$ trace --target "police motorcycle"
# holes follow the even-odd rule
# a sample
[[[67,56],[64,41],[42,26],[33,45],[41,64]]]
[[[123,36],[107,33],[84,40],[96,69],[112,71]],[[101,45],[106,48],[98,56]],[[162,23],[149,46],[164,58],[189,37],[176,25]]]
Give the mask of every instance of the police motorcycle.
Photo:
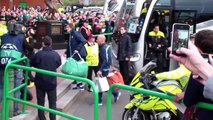
[[[125,109],[123,113],[122,120],[175,120],[179,119],[179,111],[175,105],[169,100],[168,99],[164,99],[154,96],[144,95],[140,93],[134,92],[130,92],[130,102],[125,105]],[[140,72],[137,73],[134,77],[129,86],[133,86],[137,88],[142,88],[166,93],[175,95],[177,93],[181,93],[182,91],[181,87],[177,81],[171,80],[153,80],[153,74],[151,74],[151,71],[156,67],[156,63],[155,61],[151,61],[145,65]]]

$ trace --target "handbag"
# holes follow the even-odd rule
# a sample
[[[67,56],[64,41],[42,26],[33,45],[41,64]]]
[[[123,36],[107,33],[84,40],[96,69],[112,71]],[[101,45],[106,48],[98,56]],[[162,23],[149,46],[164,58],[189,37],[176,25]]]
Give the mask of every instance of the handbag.
[[[95,79],[95,84],[99,92],[104,92],[109,90],[109,85],[107,79],[107,77],[103,77],[99,76]]]
[[[124,82],[123,78],[121,74],[118,70],[113,70],[109,71],[109,73],[107,77],[107,79],[110,87],[112,84],[116,84],[116,83],[120,84],[124,84]],[[119,88],[115,88],[114,90],[119,90]]]
[[[63,64],[61,69],[62,73],[63,73],[75,76],[82,77],[86,78],[88,74],[88,66],[87,61],[86,63],[82,57],[81,57],[79,53],[74,53],[71,57],[67,58],[66,62]],[[76,54],[79,56],[80,60],[78,61],[77,61],[72,57]]]

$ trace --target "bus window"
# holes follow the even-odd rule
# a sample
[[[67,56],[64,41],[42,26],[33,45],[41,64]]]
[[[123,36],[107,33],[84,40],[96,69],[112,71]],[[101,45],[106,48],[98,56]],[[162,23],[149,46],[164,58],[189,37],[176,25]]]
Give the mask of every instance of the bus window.
[[[171,6],[171,0],[159,0],[156,4],[156,6]]]
[[[148,1],[150,0],[147,0],[143,5],[140,11],[140,16],[136,17],[138,16],[133,16],[131,13],[134,6],[134,4],[130,4],[128,5],[132,7],[128,7],[130,8],[126,10],[130,12],[125,12],[128,13],[129,13],[128,19],[126,24],[127,30],[127,31],[132,39],[132,42],[138,42],[143,25],[144,21],[144,20],[146,16],[147,11],[149,7],[149,3]]]
[[[174,9],[172,18],[172,23],[185,23],[191,25],[191,31],[190,29],[191,34],[194,33],[195,33],[196,29],[196,19],[197,11],[195,10],[175,10]]]
[[[110,0],[109,4],[108,5],[108,11],[113,11],[118,4],[117,0]]]

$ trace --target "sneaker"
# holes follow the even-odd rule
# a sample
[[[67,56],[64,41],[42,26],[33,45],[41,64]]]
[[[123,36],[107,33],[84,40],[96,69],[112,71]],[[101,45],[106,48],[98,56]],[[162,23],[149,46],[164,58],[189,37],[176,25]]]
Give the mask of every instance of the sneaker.
[[[84,90],[84,86],[82,85],[83,86],[78,86],[78,89],[83,90]]]
[[[104,104],[101,102],[97,104],[99,105],[97,106],[102,106]]]
[[[16,111],[18,112],[15,112],[14,111],[13,116],[17,116],[21,114],[21,111]]]
[[[71,89],[73,90],[78,90],[79,88],[80,87],[76,86]]]
[[[84,90],[84,86],[82,85],[78,86],[80,85],[77,85],[71,89],[74,90]]]
[[[117,97],[114,98],[114,102],[117,102],[119,99],[121,95],[121,92],[119,92]]]
[[[85,88],[83,84],[82,83],[78,83],[77,85],[80,90],[84,90]]]
[[[91,92],[92,92],[92,89],[89,89],[86,91]]]
[[[77,81],[74,81],[70,84],[77,84]]]
[[[30,84],[26,87],[31,88],[34,86],[34,82],[30,82]]]

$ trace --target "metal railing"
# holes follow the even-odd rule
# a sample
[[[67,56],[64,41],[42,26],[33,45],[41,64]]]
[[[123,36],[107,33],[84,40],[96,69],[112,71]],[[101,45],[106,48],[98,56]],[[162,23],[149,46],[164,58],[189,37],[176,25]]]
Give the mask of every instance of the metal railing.
[[[141,88],[137,88],[130,86],[119,84],[112,84],[114,85],[110,86],[110,88],[107,94],[106,112],[106,120],[111,120],[111,102],[112,92],[114,88],[118,88],[122,89],[136,92],[149,95],[159,97],[164,99],[168,99],[173,101],[174,100],[174,96],[166,94],[167,93],[158,92],[154,91]],[[203,108],[211,110],[213,110],[213,104],[206,103],[202,102],[200,102],[195,105],[198,107]]]
[[[22,103],[23,106],[22,113],[26,113],[26,105],[42,110],[70,119],[75,120],[82,120],[82,118],[79,118],[59,111],[42,106],[26,101],[26,97],[27,77],[28,71],[33,71],[39,73],[45,74],[47,75],[59,77],[67,79],[71,79],[73,80],[85,82],[91,86],[94,93],[94,120],[98,120],[98,91],[94,83],[90,80],[86,78],[77,77],[77,76],[68,75],[60,73],[45,70],[29,67],[29,62],[26,57],[23,57],[23,58],[12,61],[9,63],[7,65],[4,72],[4,89],[2,105],[2,120],[9,120],[9,101],[13,101],[17,102]],[[26,70],[24,83],[17,87],[11,90],[9,90],[9,72],[11,68],[16,68]],[[19,90],[24,87],[25,88],[24,93],[24,100],[23,100],[10,96],[10,94],[15,92],[15,91]],[[26,64],[27,66],[16,64],[22,61],[27,61]]]

